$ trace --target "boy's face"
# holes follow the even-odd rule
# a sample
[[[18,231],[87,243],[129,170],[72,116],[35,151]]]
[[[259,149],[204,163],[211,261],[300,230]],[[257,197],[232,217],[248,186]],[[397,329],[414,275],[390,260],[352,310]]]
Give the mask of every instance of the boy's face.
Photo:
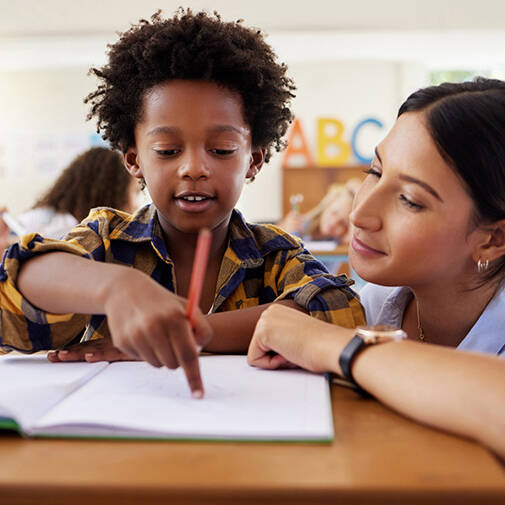
[[[227,229],[231,212],[239,197],[246,178],[256,175],[263,163],[264,151],[251,147],[251,131],[243,115],[242,101],[240,95],[208,82],[186,80],[172,80],[152,88],[144,97],[142,117],[135,127],[135,146],[128,149],[125,158],[128,169],[136,177],[143,177],[157,210],[161,225],[166,233],[176,230],[187,233],[195,233],[203,227]]]

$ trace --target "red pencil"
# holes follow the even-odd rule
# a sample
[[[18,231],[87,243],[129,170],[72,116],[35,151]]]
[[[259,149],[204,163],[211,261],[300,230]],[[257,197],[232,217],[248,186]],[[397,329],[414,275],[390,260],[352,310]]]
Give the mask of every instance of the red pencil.
[[[194,320],[195,310],[199,305],[205,274],[210,248],[212,237],[210,230],[206,228],[200,230],[198,237],[196,249],[194,258],[189,290],[186,314],[192,327],[194,324]]]

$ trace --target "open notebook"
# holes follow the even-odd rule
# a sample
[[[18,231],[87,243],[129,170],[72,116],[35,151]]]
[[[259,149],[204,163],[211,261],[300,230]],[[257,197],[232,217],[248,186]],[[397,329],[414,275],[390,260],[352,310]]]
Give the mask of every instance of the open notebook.
[[[0,427],[16,428],[27,436],[99,437],[184,439],[330,441],[334,437],[328,381],[324,376],[298,370],[267,371],[249,367],[244,356],[204,356],[199,359],[206,392],[203,400],[192,399],[182,370],[157,369],[143,362],[91,363],[49,363],[44,356],[16,356],[0,357]]]

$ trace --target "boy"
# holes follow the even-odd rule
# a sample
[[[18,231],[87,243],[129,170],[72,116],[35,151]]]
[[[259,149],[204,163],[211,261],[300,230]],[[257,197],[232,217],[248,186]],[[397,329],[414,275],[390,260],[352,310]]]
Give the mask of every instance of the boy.
[[[86,326],[84,338],[111,337],[113,346],[130,358],[142,359],[156,366],[183,367],[195,397],[204,394],[198,366],[198,353],[201,348],[216,352],[245,352],[257,320],[269,303],[281,303],[343,326],[353,326],[364,322],[362,308],[344,279],[332,277],[295,239],[273,226],[249,226],[234,208],[246,179],[253,179],[270,157],[272,148],[279,150],[292,115],[288,107],[294,86],[259,32],[201,13],[180,10],[172,19],[162,20],[159,13],[131,28],[110,48],[108,65],[93,71],[102,84],[86,98],[106,141],[123,152],[126,169],[146,185],[154,202],[132,216],[107,208],[96,209],[62,241],[53,241],[31,234],[7,251],[0,275],[0,292],[2,299],[2,346],[27,351],[59,348],[69,343]],[[200,307],[206,317],[199,311],[192,329],[184,313],[197,234],[203,226],[212,229],[213,239]]]

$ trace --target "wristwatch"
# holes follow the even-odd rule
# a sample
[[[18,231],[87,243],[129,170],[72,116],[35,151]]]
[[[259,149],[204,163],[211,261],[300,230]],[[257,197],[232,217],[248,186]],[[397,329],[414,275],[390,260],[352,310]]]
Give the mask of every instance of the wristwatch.
[[[351,370],[352,362],[356,356],[365,346],[400,340],[407,338],[406,332],[397,327],[389,325],[370,325],[366,326],[361,326],[357,327],[355,336],[350,340],[341,353],[339,357],[339,364],[342,374],[348,385],[364,396],[371,396],[357,384],[352,374]]]

